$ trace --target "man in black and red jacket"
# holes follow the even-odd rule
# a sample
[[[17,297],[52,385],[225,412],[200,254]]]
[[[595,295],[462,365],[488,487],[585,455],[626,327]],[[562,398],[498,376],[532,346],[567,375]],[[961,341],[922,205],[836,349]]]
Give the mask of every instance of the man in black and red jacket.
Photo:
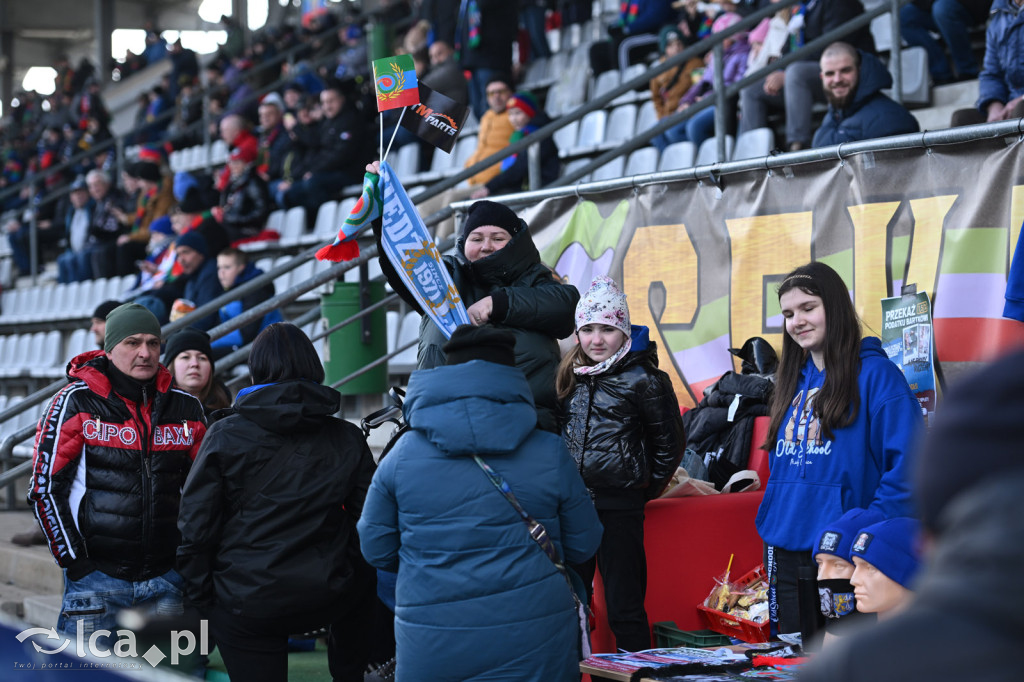
[[[72,359],[67,367],[70,383],[49,402],[39,423],[33,456],[33,477],[28,496],[57,564],[64,568],[64,597],[56,629],[69,637],[101,630],[116,631],[116,612],[123,608],[152,608],[164,615],[182,614],[182,580],[174,569],[179,536],[176,524],[182,487],[206,430],[202,405],[193,396],[172,387],[172,374],[160,364],[160,326],[151,312],[137,304],[123,304],[107,315],[103,350],[89,351]]]

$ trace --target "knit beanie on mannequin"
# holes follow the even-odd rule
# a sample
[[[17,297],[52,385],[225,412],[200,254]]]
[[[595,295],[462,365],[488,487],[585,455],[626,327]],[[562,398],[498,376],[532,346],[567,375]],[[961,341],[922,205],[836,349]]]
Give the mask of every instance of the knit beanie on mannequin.
[[[909,590],[921,564],[918,547],[921,524],[915,519],[902,517],[886,520],[863,528],[857,535],[850,552],[850,559],[858,557],[871,564],[889,578]]]

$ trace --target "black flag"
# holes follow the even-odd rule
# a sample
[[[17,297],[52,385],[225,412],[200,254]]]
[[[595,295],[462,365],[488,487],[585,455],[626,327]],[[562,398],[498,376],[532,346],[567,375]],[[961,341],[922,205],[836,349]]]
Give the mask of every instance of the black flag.
[[[461,104],[439,92],[434,91],[420,81],[419,86],[420,105],[407,107],[400,123],[403,127],[434,146],[450,153],[468,117],[469,110],[467,106]]]

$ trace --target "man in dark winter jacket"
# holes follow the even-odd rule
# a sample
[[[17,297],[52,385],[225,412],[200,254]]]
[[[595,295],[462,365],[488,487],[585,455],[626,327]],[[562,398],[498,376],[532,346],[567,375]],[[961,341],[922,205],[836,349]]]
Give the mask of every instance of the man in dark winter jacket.
[[[217,276],[216,254],[210,254],[205,238],[197,231],[193,230],[179,237],[175,244],[175,257],[187,278],[182,296],[197,309],[224,293]],[[218,323],[217,314],[212,314],[194,322],[190,325],[206,332]]]
[[[879,60],[872,55],[859,52],[849,44],[837,42],[830,45],[822,55],[820,62],[822,83],[829,108],[822,125],[815,134],[812,147],[816,148],[847,142],[920,131],[917,120],[902,106],[880,92],[883,88],[892,87],[892,77]]]
[[[294,118],[287,118],[285,124],[295,149],[304,151],[304,174],[294,184],[280,183],[277,191],[283,194],[286,207],[301,206],[306,207],[307,219],[312,224],[319,206],[340,192],[345,185],[360,183],[362,176],[362,168],[366,161],[362,153],[362,123],[356,109],[346,106],[346,99],[339,85],[331,84],[319,94],[324,118],[316,125],[297,125]]]
[[[865,631],[847,637],[803,668],[798,678],[806,682],[894,682],[902,680],[997,682],[1018,678],[1018,665],[1013,655],[1024,631],[1024,618],[1017,600],[1008,595],[1006,586],[1014,584],[1024,555],[1024,515],[1020,514],[1020,492],[1024,484],[1024,459],[1020,455],[1024,424],[1019,416],[1024,408],[1024,354],[1016,352],[950,389],[943,406],[943,415],[918,458],[914,491],[918,512],[926,532],[928,555],[922,574],[915,583],[915,599],[904,611]],[[965,467],[965,453],[970,453],[970,465]]]
[[[812,111],[814,103],[824,101],[819,73],[818,52],[788,65],[785,69],[769,74],[766,78],[743,89],[740,95],[741,117],[739,127],[740,133],[767,125],[768,110],[785,108],[786,136],[789,151],[808,148],[812,139]],[[862,14],[865,10],[860,0],[809,0],[805,5],[805,11],[799,17],[804,43],[814,40]],[[875,52],[874,41],[868,26],[864,26],[846,37],[848,42],[864,53]]]
[[[28,497],[58,565],[64,569],[64,598],[56,629],[69,637],[116,628],[116,612],[123,608],[149,607],[167,615],[182,613],[182,580],[173,569],[179,537],[176,526],[181,489],[206,430],[201,403],[188,394],[171,388],[172,375],[159,364],[160,326],[153,314],[138,304],[123,304],[107,315],[103,350],[89,351],[70,360],[67,385],[49,402],[40,421],[33,456],[33,477]]]

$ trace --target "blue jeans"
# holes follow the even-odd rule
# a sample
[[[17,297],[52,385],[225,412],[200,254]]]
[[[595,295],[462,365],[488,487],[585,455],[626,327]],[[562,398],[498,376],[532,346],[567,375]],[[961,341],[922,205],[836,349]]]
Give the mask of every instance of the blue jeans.
[[[68,249],[57,257],[58,274],[58,282],[65,284],[92,279],[93,277],[91,263],[93,248],[86,248],[78,252]]]
[[[941,34],[951,56],[958,75],[963,78],[973,77],[978,74],[978,65],[971,49],[968,29],[976,23],[970,12],[956,0],[935,0],[930,13],[910,4],[906,5],[900,9],[901,32],[909,45],[924,47],[927,51],[932,78],[937,81],[950,81],[953,77],[945,52],[936,40],[931,36],[930,32],[937,32]]]
[[[471,71],[471,77],[469,83],[469,87],[470,107],[479,122],[488,109],[486,94],[486,86],[489,79],[496,76],[503,75],[500,71],[488,68],[476,68]]]
[[[70,638],[77,637],[77,629],[81,627],[84,641],[88,641],[91,634],[99,630],[108,630],[111,634],[106,637],[105,647],[115,641],[114,634],[117,629],[116,616],[121,609],[141,607],[159,616],[179,616],[184,613],[183,600],[183,579],[173,570],[148,580],[134,582],[117,579],[97,570],[76,581],[68,578],[65,570],[63,603],[57,625],[57,631]]]
[[[530,60],[551,57],[551,51],[546,38],[546,7],[534,4],[529,4],[520,9],[520,20],[529,36],[530,44]]]
[[[710,107],[656,136],[652,140],[652,144],[661,151],[671,144],[682,141],[691,141],[698,149],[701,143],[715,135],[715,124],[714,119],[715,107]]]

